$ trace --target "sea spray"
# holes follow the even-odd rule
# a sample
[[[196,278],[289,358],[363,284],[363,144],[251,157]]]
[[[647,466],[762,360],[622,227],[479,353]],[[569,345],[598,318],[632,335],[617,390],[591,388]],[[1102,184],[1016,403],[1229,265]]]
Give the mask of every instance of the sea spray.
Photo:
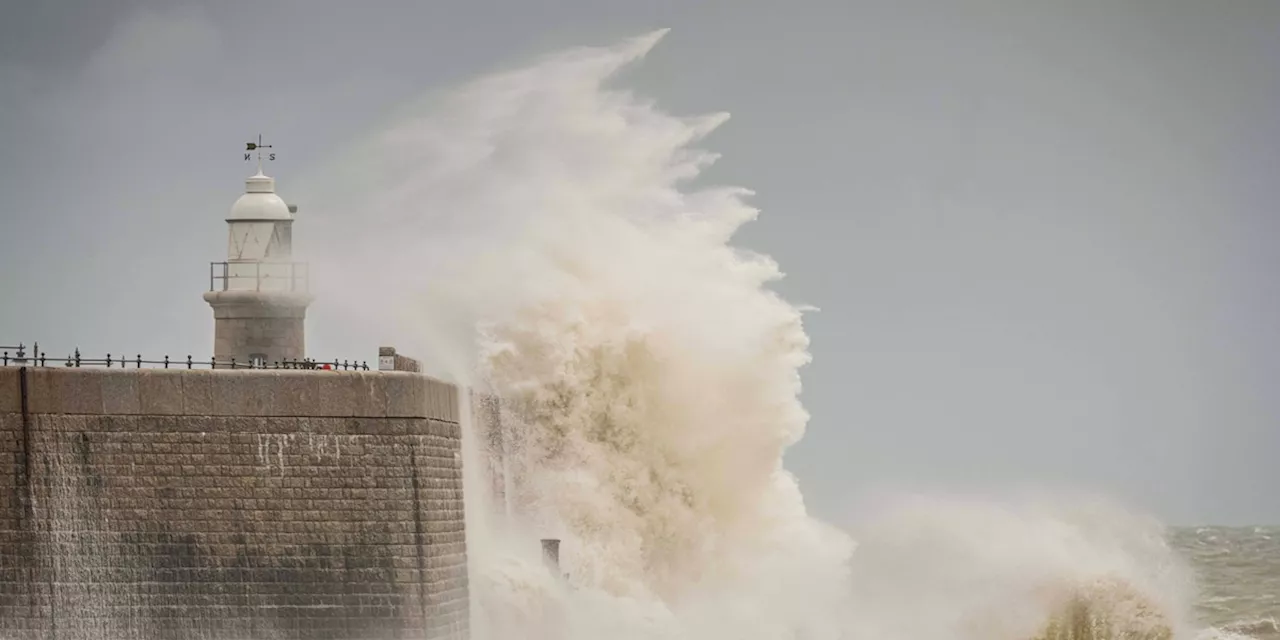
[[[1124,638],[1151,640],[1190,632],[1192,621],[1187,616],[1194,593],[1188,569],[1170,548],[1163,529],[1155,520],[1134,514],[1098,497],[1027,491],[997,500],[966,495],[895,495],[866,510],[854,528],[860,544],[850,567],[855,577],[850,607],[863,629],[875,637],[887,639],[949,638]],[[1106,615],[1106,623],[1126,633],[1063,635],[1062,626],[1083,606],[1090,615]]]
[[[1173,620],[1180,609],[1158,571],[1171,555],[1137,528],[1142,545],[1118,544],[1111,528],[1133,522],[967,502],[911,503],[886,513],[857,550],[851,537],[808,516],[796,481],[782,468],[782,453],[804,433],[807,416],[799,401],[799,369],[810,360],[801,311],[767,288],[782,275],[773,260],[729,245],[735,230],[756,216],[744,189],[703,186],[694,181],[716,156],[696,147],[726,116],[678,118],[607,82],[661,39],[661,31],[611,47],[574,49],[413,104],[344,161],[312,214],[328,229],[327,266],[316,278],[322,299],[343,300],[354,328],[399,336],[397,346],[426,357],[428,367],[502,403],[498,418],[469,420],[467,440],[468,535],[478,640],[641,638],[669,640],[1023,638],[1052,633],[1051,620],[1097,580],[1115,580]],[[562,538],[565,579],[550,574],[539,559],[538,538]],[[498,428],[501,460],[495,460],[489,430]]]

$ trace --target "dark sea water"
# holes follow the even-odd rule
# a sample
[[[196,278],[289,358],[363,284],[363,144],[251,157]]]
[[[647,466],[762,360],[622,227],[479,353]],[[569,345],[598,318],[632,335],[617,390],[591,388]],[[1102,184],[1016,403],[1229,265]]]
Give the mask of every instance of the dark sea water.
[[[1202,622],[1219,630],[1225,635],[1235,635],[1267,640],[1280,640],[1280,527],[1198,527],[1173,530],[1172,544],[1187,556],[1196,572],[1200,589],[1197,611]]]

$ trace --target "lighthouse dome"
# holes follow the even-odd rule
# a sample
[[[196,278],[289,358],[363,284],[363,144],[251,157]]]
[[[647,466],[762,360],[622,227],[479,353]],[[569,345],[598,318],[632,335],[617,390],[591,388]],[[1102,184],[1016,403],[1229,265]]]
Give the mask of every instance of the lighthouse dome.
[[[246,179],[246,190],[233,205],[227,220],[232,221],[258,220],[262,221],[277,220],[293,220],[289,207],[275,192],[274,179],[259,173]]]

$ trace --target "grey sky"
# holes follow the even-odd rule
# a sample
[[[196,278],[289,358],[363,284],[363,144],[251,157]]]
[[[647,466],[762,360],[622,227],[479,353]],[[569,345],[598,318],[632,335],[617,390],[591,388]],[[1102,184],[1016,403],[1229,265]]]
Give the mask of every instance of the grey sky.
[[[306,243],[307,195],[291,187],[404,100],[563,47],[614,42],[664,26],[673,31],[625,81],[677,113],[731,112],[734,118],[706,143],[725,155],[708,178],[753,188],[763,217],[740,235],[738,243],[776,256],[789,276],[778,288],[790,299],[822,308],[807,320],[816,361],[803,372],[811,431],[788,457],[816,513],[841,520],[865,491],[888,487],[988,489],[1030,483],[1099,489],[1178,523],[1280,523],[1280,395],[1271,392],[1280,370],[1280,282],[1273,243],[1280,231],[1273,209],[1280,161],[1280,3],[1267,1],[921,2],[402,2],[78,0],[6,0],[0,22],[0,240],[0,343],[39,339],[57,354],[77,345],[89,352],[206,355],[212,346],[206,265],[225,252],[225,212],[242,188],[241,144],[261,130],[282,156],[272,170],[286,199],[300,204],[299,243]],[[327,330],[324,299],[311,309],[309,349],[320,357],[372,357],[376,346]]]

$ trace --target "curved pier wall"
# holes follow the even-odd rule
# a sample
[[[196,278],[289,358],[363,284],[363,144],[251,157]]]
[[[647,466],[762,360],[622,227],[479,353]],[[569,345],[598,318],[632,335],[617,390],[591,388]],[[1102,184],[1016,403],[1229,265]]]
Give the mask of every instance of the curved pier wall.
[[[418,374],[398,372],[133,370],[0,367],[0,639],[244,640],[295,639],[466,638],[469,629],[458,395],[454,387]]]

